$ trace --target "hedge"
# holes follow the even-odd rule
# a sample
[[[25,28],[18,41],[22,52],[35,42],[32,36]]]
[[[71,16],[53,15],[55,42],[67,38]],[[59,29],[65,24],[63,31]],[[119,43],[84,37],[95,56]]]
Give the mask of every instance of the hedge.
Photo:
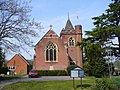
[[[38,70],[39,75],[42,76],[67,76],[67,72],[64,70]]]
[[[8,70],[8,68],[7,67],[3,67],[1,68],[0,69],[0,74],[7,74]]]

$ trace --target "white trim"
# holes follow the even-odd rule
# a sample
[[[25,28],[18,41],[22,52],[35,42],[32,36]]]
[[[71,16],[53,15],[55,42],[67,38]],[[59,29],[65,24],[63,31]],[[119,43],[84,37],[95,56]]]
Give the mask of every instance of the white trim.
[[[16,66],[8,66],[8,70],[15,70],[16,68]]]

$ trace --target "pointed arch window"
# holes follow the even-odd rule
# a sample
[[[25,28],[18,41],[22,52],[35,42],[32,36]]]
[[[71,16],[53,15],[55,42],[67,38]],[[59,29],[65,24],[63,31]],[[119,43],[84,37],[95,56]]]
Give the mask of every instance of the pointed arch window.
[[[57,61],[57,55],[56,57],[57,53],[57,46],[51,42],[49,42],[46,47],[46,61]]]
[[[75,40],[71,37],[69,40],[69,45],[70,47],[74,47],[75,45]]]

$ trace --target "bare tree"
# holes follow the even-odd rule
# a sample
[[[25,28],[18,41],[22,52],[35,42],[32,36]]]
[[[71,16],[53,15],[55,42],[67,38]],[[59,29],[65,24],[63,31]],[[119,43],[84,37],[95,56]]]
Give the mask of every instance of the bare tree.
[[[26,2],[22,0],[0,0],[0,47],[6,49],[14,51],[17,51],[21,49],[21,48],[24,49],[25,45],[30,46],[34,45],[33,44],[32,37],[36,37],[38,35],[37,32],[38,32],[37,29],[41,30],[41,23],[36,23],[33,18],[31,21],[30,16],[31,8],[28,4],[30,3],[28,2]]]

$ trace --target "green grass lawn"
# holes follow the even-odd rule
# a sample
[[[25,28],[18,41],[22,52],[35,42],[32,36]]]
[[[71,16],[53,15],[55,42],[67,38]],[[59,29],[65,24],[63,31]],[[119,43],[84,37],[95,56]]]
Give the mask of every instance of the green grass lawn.
[[[75,89],[73,89],[73,81],[71,80],[68,80],[64,81],[37,81],[23,82],[19,82],[9,85],[5,86],[2,90],[80,90],[80,80],[75,80]],[[89,90],[87,88],[94,84],[95,83],[95,79],[89,78],[85,80],[83,80],[83,90]]]
[[[62,81],[64,80],[58,81],[31,81],[27,82],[29,81],[23,82],[19,82],[8,85],[7,85],[1,90],[81,90],[80,87],[80,80],[76,80],[75,78],[75,89],[73,89],[73,82],[72,80],[68,80]],[[104,78],[100,78],[90,77],[86,77],[83,81],[82,90],[91,90],[90,88],[91,86],[95,86],[96,85],[95,83],[96,79],[99,80],[106,79]],[[113,78],[112,77],[112,82],[110,82],[109,81],[111,80],[107,78],[106,77],[107,82],[108,82],[109,82],[109,83],[106,83],[107,87],[111,86],[111,88],[115,87],[117,85],[119,89],[120,87],[120,79],[119,77],[115,78],[117,77]],[[120,90],[118,89],[109,89],[112,90]],[[98,84],[102,85],[101,82]],[[107,90],[109,90],[108,88]],[[109,84],[111,85],[108,85]]]

